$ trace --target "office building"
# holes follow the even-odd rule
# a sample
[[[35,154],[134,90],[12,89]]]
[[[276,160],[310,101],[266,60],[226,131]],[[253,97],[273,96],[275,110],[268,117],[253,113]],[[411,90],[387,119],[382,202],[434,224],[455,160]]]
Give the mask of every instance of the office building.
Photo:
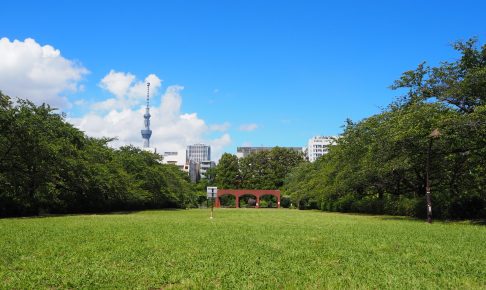
[[[199,163],[199,162],[211,160],[211,149],[209,145],[201,144],[193,144],[195,145],[191,145],[187,146],[186,153],[186,161],[187,161],[191,160]]]

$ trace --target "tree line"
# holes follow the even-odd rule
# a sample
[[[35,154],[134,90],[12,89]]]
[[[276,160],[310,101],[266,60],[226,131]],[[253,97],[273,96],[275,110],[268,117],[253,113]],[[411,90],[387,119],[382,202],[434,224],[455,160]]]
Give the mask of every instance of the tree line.
[[[46,104],[38,106],[29,101],[20,99],[15,101],[0,92],[0,216],[21,216],[54,213],[100,212],[108,211],[176,207],[180,208],[195,205],[197,196],[194,189],[187,176],[175,166],[161,163],[162,156],[130,146],[114,149],[107,145],[114,139],[89,137],[66,121],[64,116]]]
[[[452,47],[461,55],[454,61],[441,63],[437,66],[429,66],[424,62],[414,70],[406,71],[390,88],[406,93],[380,112],[359,122],[346,121],[343,132],[336,140],[336,144],[330,147],[328,153],[313,163],[306,161],[301,154],[277,147],[269,151],[259,152],[240,159],[230,154],[224,154],[216,168],[209,183],[225,188],[260,189],[281,189],[299,209],[318,209],[329,211],[400,215],[426,217],[426,193],[429,186],[434,217],[443,219],[486,218],[486,45],[479,48],[476,38],[463,42],[455,42]]]
[[[278,189],[282,187],[286,177],[294,167],[305,161],[303,152],[298,152],[287,148],[275,147],[270,150],[257,152],[240,159],[236,156],[228,153],[224,153],[214,171],[212,171],[214,182],[218,187],[230,189]]]
[[[214,185],[220,188],[231,189],[279,189],[283,187],[286,176],[290,173],[292,169],[305,161],[304,152],[298,152],[287,148],[275,147],[267,151],[260,151],[241,158],[229,153],[224,153],[220,159],[218,165],[208,172],[209,180],[203,180],[201,184],[208,185]],[[277,200],[272,196],[264,196],[260,201],[260,206],[263,207],[270,205],[276,206]],[[230,196],[221,197],[221,203],[234,207],[234,198]],[[290,199],[285,196],[281,198],[281,205],[286,206],[290,205]],[[248,203],[248,197],[240,198],[240,206]]]
[[[432,198],[433,216],[440,218],[486,218],[486,44],[479,49],[476,38],[465,41],[452,44],[461,56],[453,62],[443,62],[436,66],[429,66],[425,63],[420,64],[417,69],[406,72],[392,85],[393,89],[407,92],[380,113],[358,122],[347,121],[343,132],[327,154],[314,163],[303,163],[290,172],[285,181],[284,190],[292,196],[292,200],[302,209],[317,208],[328,211],[353,212],[402,215],[422,217],[426,214],[426,192],[428,179]]]

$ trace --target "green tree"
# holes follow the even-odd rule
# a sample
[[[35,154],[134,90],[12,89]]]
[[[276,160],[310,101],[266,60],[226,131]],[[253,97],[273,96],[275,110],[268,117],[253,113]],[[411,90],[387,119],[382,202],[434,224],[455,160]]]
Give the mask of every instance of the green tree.
[[[248,155],[240,160],[240,171],[242,188],[255,189],[278,189],[282,187],[285,179],[292,169],[305,161],[303,153],[294,151],[290,149],[278,147],[275,147],[268,151],[262,151]]]
[[[0,216],[31,215],[46,213],[90,212],[152,208],[177,207],[186,207],[195,205],[196,199],[194,188],[189,182],[188,177],[176,167],[162,164],[160,156],[130,146],[114,149],[108,146],[110,138],[90,138],[64,120],[63,116],[47,105],[37,106],[27,100],[17,100],[15,104],[9,98],[0,92],[0,178]]]
[[[455,42],[452,47],[461,54],[460,58],[453,62],[443,62],[440,66],[434,67],[427,66],[425,62],[419,65],[417,69],[405,72],[392,86],[393,89],[405,88],[409,90],[408,94],[401,99],[406,103],[420,102],[433,99],[446,104],[454,106],[462,113],[472,113],[476,107],[486,105],[486,45],[478,48],[476,37],[464,42]]]
[[[392,88],[407,88],[409,92],[380,113],[356,123],[348,121],[336,145],[331,147],[328,154],[313,164],[298,166],[288,176],[285,183],[285,191],[300,208],[312,208],[315,202],[324,210],[397,214],[421,216],[425,215],[426,162],[429,157],[431,163],[429,173],[431,184],[434,216],[445,218],[478,218],[486,216],[485,170],[486,166],[486,127],[485,83],[486,51],[485,46],[478,50],[475,39],[462,43],[455,43],[454,47],[462,54],[456,62],[442,63],[437,67],[429,67],[422,63],[415,71],[406,71]],[[439,138],[431,139],[430,135],[435,129],[441,133]]]
[[[234,155],[228,153],[224,153],[220,159],[218,164],[215,169],[213,175],[215,175],[214,180],[216,184],[219,188],[234,189],[239,188],[240,184],[240,180],[239,163],[238,158]]]

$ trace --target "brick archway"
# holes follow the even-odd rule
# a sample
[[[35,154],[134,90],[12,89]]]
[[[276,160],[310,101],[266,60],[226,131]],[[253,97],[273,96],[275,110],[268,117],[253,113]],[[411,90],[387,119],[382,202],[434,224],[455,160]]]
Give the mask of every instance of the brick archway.
[[[236,206],[238,209],[239,205],[239,198],[244,195],[254,195],[256,198],[256,208],[259,208],[260,201],[260,197],[261,197],[265,195],[271,195],[276,197],[277,199],[277,208],[280,208],[280,190],[255,190],[233,189],[218,189],[216,196],[215,206],[218,208],[221,206],[220,201],[220,196],[227,195],[231,195],[235,196],[236,200]]]

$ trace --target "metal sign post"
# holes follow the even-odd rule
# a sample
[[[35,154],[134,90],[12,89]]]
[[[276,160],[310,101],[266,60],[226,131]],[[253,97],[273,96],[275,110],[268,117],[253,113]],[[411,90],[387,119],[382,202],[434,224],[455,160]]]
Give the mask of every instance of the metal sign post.
[[[211,214],[210,219],[213,219],[214,215],[214,208],[215,194],[217,194],[217,187],[207,187],[207,190],[208,198],[210,198],[212,199],[211,206]]]

